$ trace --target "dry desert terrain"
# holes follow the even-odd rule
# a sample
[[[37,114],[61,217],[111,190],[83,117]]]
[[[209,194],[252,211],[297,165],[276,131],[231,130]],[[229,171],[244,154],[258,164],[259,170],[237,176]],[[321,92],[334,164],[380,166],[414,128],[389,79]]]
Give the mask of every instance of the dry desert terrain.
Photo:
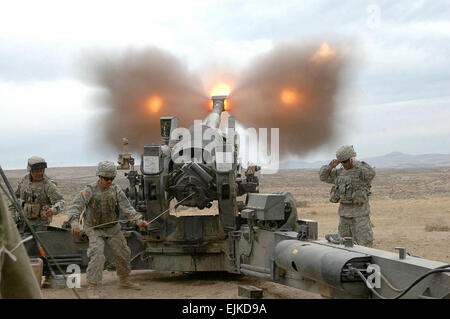
[[[379,169],[372,185],[371,208],[371,218],[374,225],[374,248],[395,252],[394,247],[401,246],[406,247],[409,253],[429,259],[450,263],[450,167],[439,167],[435,168]],[[173,272],[161,272],[149,270],[132,271],[132,280],[140,283],[144,288],[140,291],[119,290],[115,286],[117,280],[116,273],[105,271],[101,296],[105,298],[221,298],[225,299],[238,298],[238,286],[246,284],[264,289],[264,298],[321,298],[317,295],[248,276],[219,273],[198,274]],[[267,193],[281,191],[291,192],[296,200],[300,218],[317,220],[319,224],[319,238],[328,233],[337,232],[338,219],[337,212],[337,204],[333,204],[328,201],[330,185],[319,181],[317,169],[300,169],[298,170],[283,170],[275,175],[260,175],[260,193]],[[85,185],[96,180],[94,167],[78,167],[76,168],[48,168],[45,173],[56,181],[68,206],[76,193]],[[76,298],[70,289],[45,288],[43,292],[45,298]],[[6,174],[15,189],[19,178],[25,174],[26,170],[10,170]],[[124,187],[128,184],[121,171],[115,182]],[[82,288],[78,290],[81,297],[85,297],[86,289],[85,275],[82,274]],[[58,226],[66,219],[66,215],[60,215],[52,222]],[[174,214],[192,214],[196,211],[181,208]],[[209,210],[205,213],[214,214],[214,206]]]

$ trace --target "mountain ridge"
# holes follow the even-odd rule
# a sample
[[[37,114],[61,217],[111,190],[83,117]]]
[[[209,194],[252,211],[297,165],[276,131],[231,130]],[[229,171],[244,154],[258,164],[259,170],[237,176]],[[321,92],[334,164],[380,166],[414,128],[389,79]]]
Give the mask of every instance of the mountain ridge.
[[[441,167],[450,166],[450,154],[432,153],[414,155],[395,151],[384,155],[362,158],[360,160],[364,161],[372,166],[380,168],[410,168],[433,167]],[[299,161],[288,161],[280,163],[280,169],[316,168],[320,168],[321,166],[329,163],[329,160],[325,161],[317,161],[313,162]]]

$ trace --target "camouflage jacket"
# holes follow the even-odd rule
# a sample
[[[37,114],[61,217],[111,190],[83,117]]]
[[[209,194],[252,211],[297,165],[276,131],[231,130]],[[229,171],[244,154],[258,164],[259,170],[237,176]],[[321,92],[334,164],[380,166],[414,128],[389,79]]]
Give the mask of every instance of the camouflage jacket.
[[[16,197],[21,200],[23,206],[27,204],[34,204],[38,207],[37,210],[41,210],[45,206],[51,207],[55,215],[62,211],[64,209],[65,203],[63,197],[59,192],[56,186],[56,183],[49,178],[45,175],[43,177],[40,181],[31,182],[31,174],[26,174],[19,183],[17,189],[15,193]],[[35,216],[31,218],[40,218],[40,216]]]
[[[106,223],[114,222],[119,220],[119,211],[125,214],[130,219],[135,220],[138,225],[143,216],[140,213],[136,212],[123,192],[118,185],[113,184],[108,188],[104,190],[101,189],[97,181],[88,185],[79,193],[75,197],[71,206],[66,213],[70,216],[69,221],[72,226],[78,226],[81,213],[85,208],[84,222],[86,226],[98,226]],[[113,223],[109,224],[104,227],[110,227],[114,225]]]
[[[330,193],[330,201],[334,203],[340,202],[339,211],[339,215],[343,217],[355,217],[366,216],[370,214],[369,195],[370,197],[371,182],[375,176],[375,171],[369,164],[355,160],[351,169],[338,168],[334,173],[331,162],[327,165],[322,166],[319,172],[319,176],[321,181],[334,184]]]

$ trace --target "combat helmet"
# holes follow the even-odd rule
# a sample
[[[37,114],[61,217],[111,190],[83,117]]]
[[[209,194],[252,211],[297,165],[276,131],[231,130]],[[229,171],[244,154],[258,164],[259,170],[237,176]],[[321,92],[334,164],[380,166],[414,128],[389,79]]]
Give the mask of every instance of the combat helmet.
[[[117,170],[115,164],[111,161],[103,161],[99,163],[97,167],[96,174],[97,176],[110,177],[115,177],[117,173]]]
[[[38,170],[47,168],[47,164],[44,158],[37,156],[33,156],[29,158],[27,164],[27,171],[29,172],[33,170]]]
[[[339,162],[343,162],[351,158],[356,156],[356,152],[354,150],[353,145],[344,145],[339,148],[336,153],[336,158],[338,161]]]

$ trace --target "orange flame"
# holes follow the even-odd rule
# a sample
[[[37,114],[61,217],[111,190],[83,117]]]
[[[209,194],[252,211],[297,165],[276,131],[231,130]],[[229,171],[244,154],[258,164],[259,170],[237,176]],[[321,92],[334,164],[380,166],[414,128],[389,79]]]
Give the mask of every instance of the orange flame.
[[[318,63],[326,61],[331,59],[334,58],[335,54],[336,54],[334,50],[332,49],[330,45],[324,42],[315,53],[312,58],[312,60]]]
[[[224,99],[224,110],[227,111],[230,109],[230,104],[229,99]],[[211,99],[210,99],[208,104],[210,112],[211,110],[212,112],[214,105],[214,101]]]
[[[212,90],[211,91],[210,96],[219,96],[223,95],[228,96],[231,92],[232,89],[230,88],[233,87],[229,84],[224,82],[220,82],[216,84],[215,84]]]
[[[230,104],[228,99],[225,99],[224,102],[224,110],[227,111],[230,109]]]
[[[153,113],[157,113],[161,108],[163,103],[163,101],[160,97],[156,96],[152,96],[154,97],[149,98],[147,102],[147,106],[149,110]]]
[[[295,104],[293,103],[301,102],[301,96],[293,90],[289,89],[284,89],[280,94],[281,101],[285,104],[290,105]]]

